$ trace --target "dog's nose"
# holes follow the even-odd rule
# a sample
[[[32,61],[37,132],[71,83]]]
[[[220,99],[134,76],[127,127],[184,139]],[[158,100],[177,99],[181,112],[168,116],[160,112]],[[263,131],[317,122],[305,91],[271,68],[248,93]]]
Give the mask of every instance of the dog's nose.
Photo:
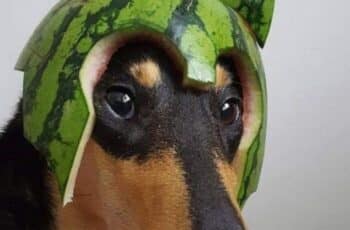
[[[189,213],[191,217],[192,225],[192,230],[245,230],[244,225],[240,215],[240,210],[232,202],[223,182],[218,168],[215,162],[218,160],[218,155],[214,153],[215,149],[221,148],[218,136],[215,127],[210,118],[205,107],[198,97],[187,95],[183,98],[177,98],[181,110],[174,111],[173,128],[174,138],[176,151],[183,168],[187,188],[189,196]],[[202,119],[190,119],[193,117]],[[189,108],[188,104],[192,104]]]
[[[239,208],[235,206],[231,200],[227,191],[224,186],[214,162],[214,158],[213,154],[199,147],[195,149],[191,149],[184,147],[179,151],[181,156],[185,173],[185,177],[190,199],[190,213],[192,221],[193,230],[244,230],[244,224],[241,218]]]
[[[233,208],[229,200],[228,200],[223,197],[219,200],[218,200],[209,207],[204,207],[200,212],[201,219],[195,220],[194,221],[193,225],[195,230],[204,230],[245,230],[243,222],[239,216],[238,211]]]

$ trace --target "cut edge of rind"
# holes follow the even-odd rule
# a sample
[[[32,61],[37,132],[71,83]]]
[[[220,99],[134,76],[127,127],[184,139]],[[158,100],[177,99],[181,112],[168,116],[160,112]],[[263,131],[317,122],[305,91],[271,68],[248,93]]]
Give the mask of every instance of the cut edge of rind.
[[[113,54],[122,44],[121,39],[122,41],[123,37],[116,34],[112,34],[102,39],[95,44],[86,57],[79,73],[79,78],[84,96],[85,98],[85,102],[89,112],[89,116],[82,136],[80,140],[79,144],[69,176],[63,198],[63,207],[69,203],[73,200],[74,194],[74,188],[76,184],[76,181],[80,166],[87,143],[92,133],[96,116],[93,104],[93,91],[95,86],[105,71],[110,60]]]
[[[237,155],[234,160],[233,165],[237,173],[239,180],[238,186],[236,192],[237,196],[237,200],[242,209],[244,201],[255,191],[250,191],[241,199],[240,195],[243,190],[246,191],[253,186],[257,188],[257,184],[253,185],[251,180],[248,184],[244,183],[246,178],[255,175],[250,175],[248,171],[248,167],[251,163],[249,160],[252,153],[256,157],[262,150],[260,145],[254,152],[251,152],[251,148],[258,137],[260,138],[264,129],[266,110],[264,100],[264,89],[260,82],[259,78],[263,78],[265,76],[259,76],[249,58],[240,52],[232,52],[234,61],[235,63],[239,62],[240,68],[243,72],[239,74],[241,83],[243,87],[244,107],[245,114],[243,118],[244,128],[242,139],[237,151]]]

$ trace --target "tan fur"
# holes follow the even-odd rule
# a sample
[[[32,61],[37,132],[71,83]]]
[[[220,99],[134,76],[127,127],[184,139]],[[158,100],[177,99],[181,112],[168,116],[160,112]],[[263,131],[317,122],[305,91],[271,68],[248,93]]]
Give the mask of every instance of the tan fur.
[[[237,211],[237,213],[242,223],[245,224],[236,198],[237,197],[238,183],[236,172],[233,165],[229,163],[218,157],[215,159],[215,163],[222,182],[224,186],[226,191],[228,194],[231,201],[231,202]],[[247,229],[246,227],[243,229]]]
[[[74,201],[63,208],[59,208],[57,212],[58,220],[58,230],[150,230],[191,230],[189,196],[181,164],[175,157],[175,150],[167,149],[153,154],[151,158],[141,163],[134,158],[126,160],[116,159],[107,153],[91,139],[86,148],[78,176],[75,191]],[[146,60],[130,66],[130,72],[139,84],[150,89],[161,83],[161,79],[159,66],[151,60]],[[240,210],[236,200],[238,183],[234,162],[231,165],[216,155],[216,164],[218,172],[235,209]],[[218,64],[216,71],[217,79],[215,89],[220,90],[232,82],[228,72]],[[59,199],[57,194],[57,203]]]
[[[180,164],[175,158],[175,154],[174,150],[170,149],[157,153],[145,162],[141,163],[134,159],[124,160],[120,160],[116,159],[104,152],[98,144],[91,140],[88,144],[79,173],[76,186],[74,202],[65,207],[58,210],[59,229],[70,230],[91,230],[105,230],[109,229],[128,230],[186,230],[191,229],[191,224],[189,216],[189,201],[183,171]]]
[[[148,88],[152,88],[158,85],[161,81],[160,69],[157,63],[149,59],[147,59],[137,63],[133,64],[130,68],[130,72],[131,74],[136,80],[139,84],[143,86]]]
[[[227,86],[232,83],[232,81],[230,77],[230,75],[222,66],[218,65],[216,67],[216,86],[215,84],[216,89],[221,89]]]

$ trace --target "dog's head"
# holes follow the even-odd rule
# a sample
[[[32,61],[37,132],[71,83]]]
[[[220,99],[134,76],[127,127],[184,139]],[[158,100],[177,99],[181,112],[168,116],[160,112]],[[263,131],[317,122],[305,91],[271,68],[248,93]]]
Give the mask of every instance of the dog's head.
[[[17,68],[25,72],[23,108],[25,136],[40,151],[47,154],[50,165],[57,177],[64,203],[68,202],[72,195],[81,160],[90,152],[96,153],[98,173],[103,178],[113,175],[106,193],[122,194],[127,206],[140,216],[153,212],[175,218],[182,215],[188,227],[214,229],[219,226],[226,230],[230,226],[243,227],[238,208],[256,188],[262,161],[266,122],[266,95],[265,80],[257,43],[264,45],[270,24],[274,0],[258,1],[216,1],[198,0],[184,1],[102,0],[98,1],[61,1],[38,28],[18,64]]]
[[[233,163],[243,131],[243,111],[242,88],[236,71],[229,57],[223,57],[219,59],[216,67],[217,75],[216,85],[203,89],[196,89],[184,86],[174,66],[173,60],[165,55],[165,52],[147,43],[139,44],[134,43],[121,48],[113,57],[106,72],[95,88],[94,95],[94,103],[96,114],[96,122],[93,134],[94,149],[84,154],[98,154],[97,160],[99,175],[98,181],[109,182],[101,185],[102,193],[111,202],[125,202],[128,207],[126,212],[134,214],[135,221],[142,219],[143,229],[187,229],[191,226],[195,229],[243,229],[238,206],[235,189],[238,185],[238,180]]]

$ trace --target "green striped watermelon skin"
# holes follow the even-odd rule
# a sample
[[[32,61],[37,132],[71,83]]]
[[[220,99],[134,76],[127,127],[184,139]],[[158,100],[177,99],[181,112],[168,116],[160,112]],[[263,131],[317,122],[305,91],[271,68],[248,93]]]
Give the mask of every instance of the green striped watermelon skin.
[[[258,48],[255,41],[252,36],[249,35],[249,28],[245,27],[245,21],[237,13],[233,12],[231,14],[231,19],[239,26],[235,27],[235,31],[237,48],[247,53],[251,62],[252,66],[251,65],[252,70],[257,76],[256,80],[261,93],[260,102],[260,109],[261,119],[259,131],[250,146],[246,156],[245,166],[238,195],[238,201],[242,208],[249,196],[257,190],[257,188],[261,172],[264,154],[266,133],[267,117],[267,98],[265,74],[263,65]]]
[[[150,31],[164,36],[176,46],[180,54],[187,61],[187,81],[196,84],[211,84],[215,82],[215,64],[219,55],[232,49],[237,49],[249,58],[261,95],[257,104],[259,113],[256,115],[261,121],[254,140],[247,153],[238,200],[241,205],[256,188],[260,172],[263,155],[266,121],[266,90],[264,73],[258,48],[254,36],[244,20],[237,12],[218,1],[208,0],[153,0],[103,0],[95,1],[65,0],[58,3],[38,27],[22,54],[16,66],[18,70],[24,71],[24,89],[23,96],[25,137],[40,151],[47,154],[51,168],[55,172],[62,195],[65,195],[66,189],[74,160],[85,129],[93,124],[87,123],[90,115],[79,76],[84,60],[96,43],[108,35],[115,33],[127,33],[141,31]]]
[[[220,0],[234,9],[247,21],[251,28],[254,32],[258,42],[262,48],[264,46],[271,26],[274,10],[275,0]]]

